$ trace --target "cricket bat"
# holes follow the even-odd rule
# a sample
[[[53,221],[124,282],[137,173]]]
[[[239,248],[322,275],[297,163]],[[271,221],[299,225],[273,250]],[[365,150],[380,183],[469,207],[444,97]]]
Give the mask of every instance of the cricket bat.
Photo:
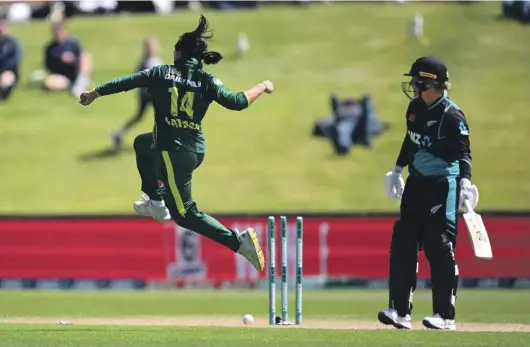
[[[464,213],[463,215],[467,230],[469,234],[475,256],[480,259],[493,259],[492,250],[488,235],[481,216],[473,211],[471,204],[467,201],[465,201],[465,205],[468,212]]]

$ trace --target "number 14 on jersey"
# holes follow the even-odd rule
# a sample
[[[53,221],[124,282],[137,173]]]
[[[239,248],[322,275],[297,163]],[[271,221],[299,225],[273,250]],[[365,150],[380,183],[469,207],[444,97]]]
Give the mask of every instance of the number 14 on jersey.
[[[188,118],[193,119],[193,109],[194,93],[189,91],[185,93],[181,100],[180,105],[178,101],[179,97],[178,89],[174,86],[169,88],[169,92],[171,96],[171,107],[170,111],[172,116],[178,116],[178,112],[184,112]]]

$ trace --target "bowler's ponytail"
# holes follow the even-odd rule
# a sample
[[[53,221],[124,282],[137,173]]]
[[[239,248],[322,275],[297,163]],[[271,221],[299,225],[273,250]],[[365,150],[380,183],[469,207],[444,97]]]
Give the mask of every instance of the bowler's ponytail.
[[[181,51],[183,56],[187,56],[195,58],[207,64],[217,64],[223,57],[220,53],[208,51],[208,46],[207,41],[213,37],[213,35],[208,28],[208,23],[205,17],[201,14],[199,24],[194,31],[185,33],[181,36],[175,46],[175,51]]]
[[[209,65],[212,64],[217,64],[221,59],[222,61],[223,57],[220,53],[214,51],[210,52],[209,51],[202,53],[201,58],[204,62],[205,63]]]

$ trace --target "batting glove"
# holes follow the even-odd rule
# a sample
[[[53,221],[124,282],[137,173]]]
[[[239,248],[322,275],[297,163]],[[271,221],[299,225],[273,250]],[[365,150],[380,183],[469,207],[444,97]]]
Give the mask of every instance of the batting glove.
[[[403,168],[399,167],[400,166],[395,166],[392,172],[387,172],[384,183],[385,185],[385,191],[388,197],[393,200],[397,201],[401,200],[404,189],[405,184],[403,179],[401,175]]]
[[[478,204],[479,198],[479,194],[478,189],[476,185],[472,185],[469,179],[462,178],[460,182],[459,206],[459,208],[465,212],[468,212],[465,206],[466,199],[471,205],[474,210]]]

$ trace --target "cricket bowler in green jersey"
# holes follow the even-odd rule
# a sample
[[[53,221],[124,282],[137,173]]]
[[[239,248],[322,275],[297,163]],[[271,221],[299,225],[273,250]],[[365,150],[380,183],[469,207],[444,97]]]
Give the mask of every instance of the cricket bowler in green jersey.
[[[245,92],[236,93],[227,89],[219,79],[203,70],[203,62],[207,64],[216,64],[223,58],[220,53],[207,51],[207,40],[213,36],[208,33],[208,24],[205,17],[201,16],[199,25],[194,31],[183,34],[174,46],[174,65],[161,65],[123,77],[117,78],[80,95],[80,104],[87,106],[97,98],[138,88],[146,88],[152,98],[155,115],[153,132],[139,135],[135,138],[134,145],[138,170],[142,181],[141,189],[145,194],[144,198],[134,203],[134,209],[140,215],[152,217],[159,221],[166,221],[172,218],[178,225],[207,237],[246,257],[259,272],[264,270],[264,257],[255,231],[251,228],[240,232],[228,228],[212,217],[198,210],[192,198],[191,185],[193,171],[201,165],[205,154],[205,139],[202,129],[202,122],[211,103],[216,102],[227,109],[240,111],[247,108],[264,93],[273,93],[273,84],[269,81],[263,81]]]

